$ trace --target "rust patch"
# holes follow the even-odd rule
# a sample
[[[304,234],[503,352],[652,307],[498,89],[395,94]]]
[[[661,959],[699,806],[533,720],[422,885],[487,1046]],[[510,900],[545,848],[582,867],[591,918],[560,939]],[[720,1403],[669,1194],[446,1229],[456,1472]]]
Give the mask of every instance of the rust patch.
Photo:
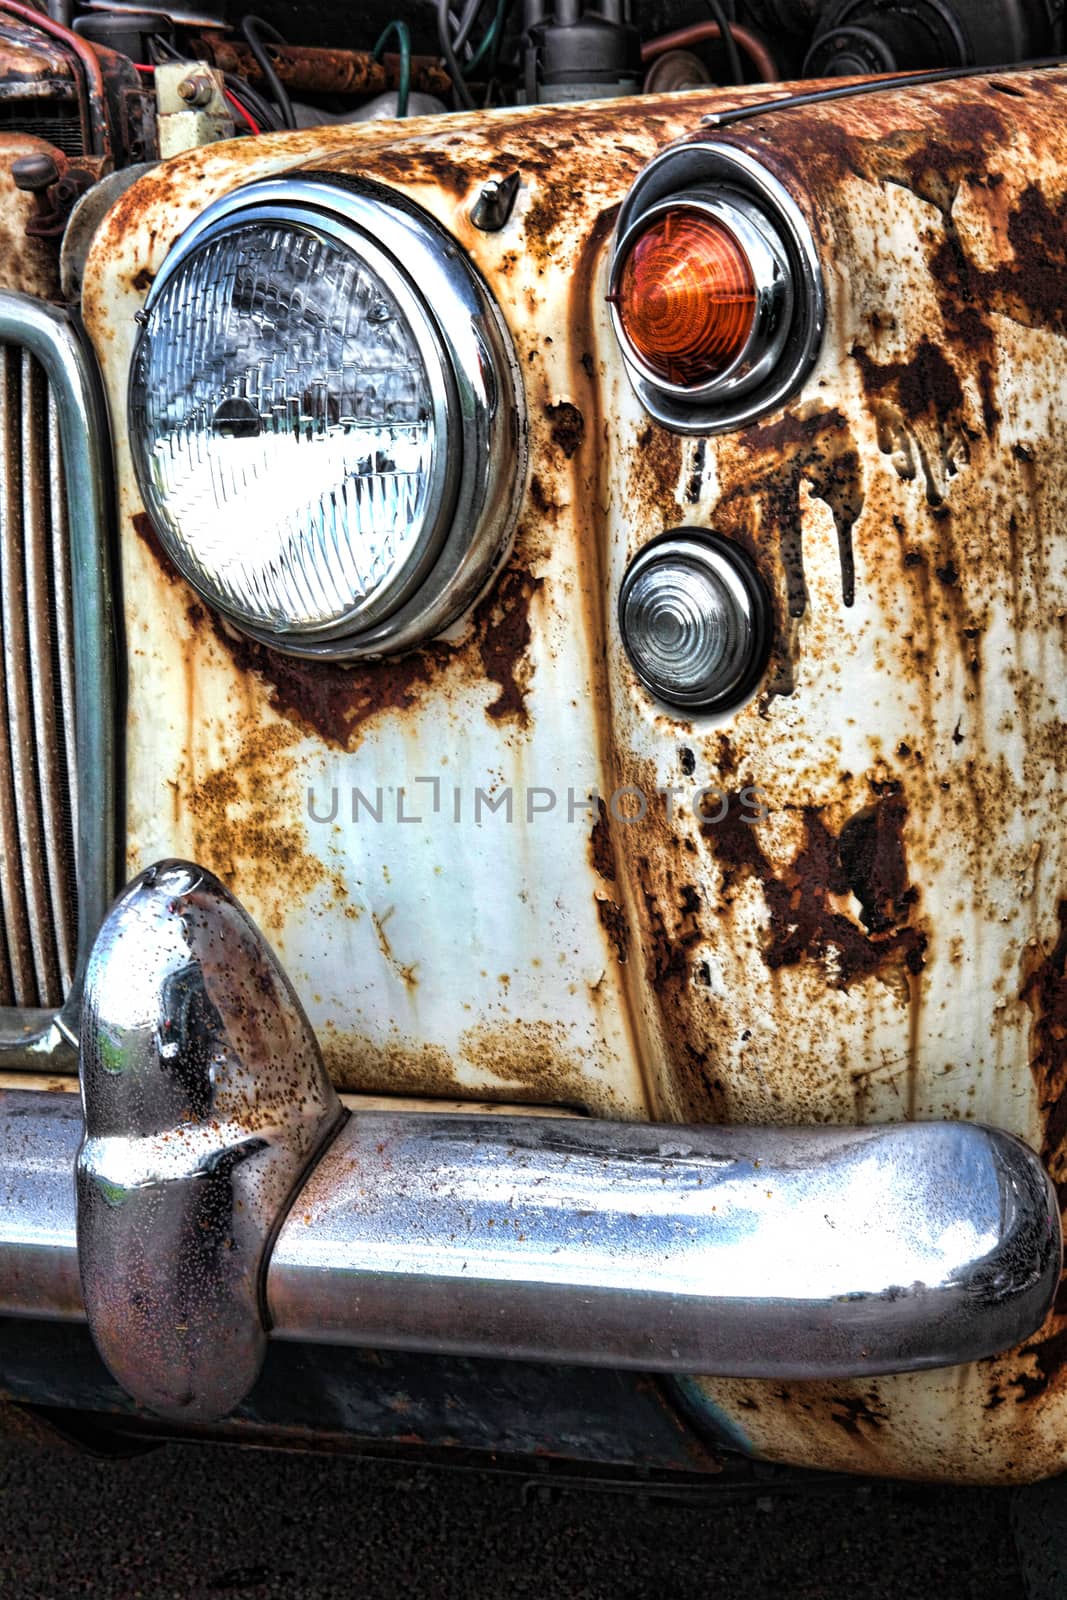
[[[512,567],[505,573],[481,608],[476,624],[478,631],[477,647],[485,674],[499,689],[497,696],[487,709],[487,715],[496,722],[512,720],[525,729],[529,722],[526,701],[533,669],[528,653],[531,637],[529,610],[532,598],[541,589],[544,579],[533,577],[522,568]]]
[[[484,1099],[484,1091],[475,1095],[463,1085],[448,1051],[441,1046],[396,1038],[381,1044],[348,1032],[328,1021],[316,1029],[328,1073],[336,1088],[344,1091],[398,1095],[411,1094],[442,1099]]]
[[[54,241],[28,236],[26,230],[36,211],[34,196],[16,188],[11,170],[15,161],[24,156],[46,154],[54,158],[61,170],[65,162],[62,154],[43,139],[29,135],[0,133],[0,288],[18,291],[44,300],[58,300],[60,296],[57,248]],[[48,40],[40,40],[48,50]]]
[[[637,449],[632,456],[629,474],[629,522],[644,537],[666,530],[683,520],[678,495],[687,441],[681,435],[649,422],[637,436]]]
[[[1067,899],[1060,899],[1057,910],[1058,934],[1050,951],[1026,976],[1021,989],[1021,997],[1033,1013],[1030,1066],[1038,1089],[1040,1110],[1045,1120],[1042,1156],[1063,1205],[1067,1205]]]
[[[669,865],[664,875],[664,860],[639,853],[630,859],[630,874],[635,883],[646,979],[657,1001],[675,1090],[682,1098],[682,1120],[720,1122],[728,1119],[726,1093],[703,1011],[691,981],[694,950],[705,941],[698,917],[700,902],[688,885],[678,885]]]
[[[436,645],[409,655],[347,666],[332,662],[308,661],[290,657],[237,633],[213,612],[206,613],[216,638],[226,649],[240,672],[254,673],[269,686],[270,707],[301,730],[317,734],[333,746],[349,752],[358,746],[361,727],[375,716],[389,712],[406,712],[419,702],[430,684],[447,669],[456,655],[452,647]]]
[[[621,966],[626,963],[629,955],[630,933],[628,921],[624,910],[613,900],[597,896],[595,901],[600,922]]]
[[[551,437],[553,442],[569,461],[581,446],[585,431],[584,417],[579,409],[570,402],[546,405],[545,411],[551,425]]]
[[[771,425],[747,429],[739,437],[739,444],[750,460],[759,458],[760,476],[756,490],[747,474],[719,504],[716,524],[751,546],[776,538],[784,583],[784,609],[789,619],[801,619],[809,605],[804,569],[802,516],[800,497],[802,483],[829,508],[837,531],[843,604],[852,606],[855,595],[855,571],[852,532],[865,504],[860,459],[849,425],[839,409],[819,409],[804,414],[790,413]],[[753,527],[753,499],[759,499],[763,514]],[[778,627],[776,637],[778,650],[786,630]]]
[[[282,820],[293,813],[284,788],[290,748],[299,740],[299,732],[276,721],[255,729],[243,740],[231,764],[201,776],[193,775],[189,784],[187,804],[192,826],[192,842],[196,860],[228,883],[240,883],[242,895],[254,905],[256,918],[271,934],[281,932],[294,899],[304,897],[330,876],[324,864],[307,849],[307,834],[302,822]]]
[[[409,654],[349,665],[293,658],[240,634],[212,610],[202,606],[190,588],[187,616],[193,628],[209,628],[242,673],[252,673],[267,684],[271,708],[302,731],[314,733],[336,748],[352,752],[358,745],[364,724],[381,714],[407,712],[420,705],[450,672],[462,673],[467,682],[489,680],[499,691],[485,710],[492,721],[528,725],[526,698],[533,670],[527,654],[532,637],[528,612],[532,599],[544,583],[517,564],[507,567],[473,611],[469,633],[457,645],[435,640]],[[137,512],[132,519],[135,531],[171,585],[185,582],[166,554],[147,514]]]
[[[770,971],[812,960],[822,968],[830,988],[848,989],[855,981],[897,970],[913,976],[924,969],[928,936],[913,919],[919,892],[909,884],[904,848],[906,808],[899,794],[882,798],[847,821],[836,836],[826,824],[820,807],[802,806],[805,840],[792,862],[776,871],[761,846],[757,828],[744,820],[739,796],[733,794],[724,820],[702,825],[702,836],[721,869],[723,898],[730,904],[740,882],[748,877],[759,881],[768,909],[768,929],[761,955]],[[849,896],[860,902],[858,920],[848,913]]]
[[[508,1098],[564,1105],[580,1109],[587,1108],[589,1085],[580,1061],[575,1058],[567,1028],[562,1023],[516,1018],[508,1019],[507,1024],[479,1023],[465,1030],[459,1040],[459,1061],[489,1074],[507,1088]]]
[[[507,1103],[570,1108],[608,1117],[620,1113],[610,1084],[588,1073],[589,1062],[574,1053],[566,1026],[555,1022],[510,1018],[499,1023],[481,1023],[464,1031],[454,1052],[442,1044],[421,1042],[396,1033],[379,1042],[347,1030],[329,1019],[316,1028],[328,1073],[336,1088],[353,1093],[434,1099],[483,1105],[499,1096],[487,1093],[486,1076],[505,1086]],[[596,1087],[595,1104],[589,1091]]]
[[[607,809],[602,798],[597,799],[597,816],[591,831],[591,849],[593,865],[599,876],[608,882],[614,883],[617,876],[617,869],[615,852]]]
[[[1061,196],[1053,204],[1038,185],[1031,183],[1021,193],[1007,220],[1007,235],[1014,259],[991,268],[981,268],[968,258],[951,223],[947,228],[947,238],[933,264],[936,279],[939,268],[944,293],[953,294],[968,306],[1005,314],[1025,326],[1045,328],[1060,334],[1067,332],[1067,200]]]
[[[889,1419],[889,1414],[879,1403],[876,1390],[866,1398],[859,1396],[838,1396],[829,1401],[829,1421],[854,1438],[861,1439],[870,1431],[878,1431]]]
[[[963,392],[957,373],[942,351],[924,333],[913,358],[906,362],[895,362],[881,365],[872,360],[864,346],[854,345],[850,353],[860,366],[865,388],[869,396],[880,398],[888,392],[895,398],[904,414],[913,421],[923,417],[942,419],[959,413],[963,405]]]
[[[417,989],[418,983],[416,975],[419,963],[402,963],[397,959],[387,933],[387,924],[395,908],[382,915],[370,912],[371,920],[379,947],[388,964],[402,981],[410,993]]]
[[[1043,1123],[1042,1160],[1056,1189],[1061,1211],[1067,1210],[1067,898],[1060,900],[1057,907],[1057,935],[1049,951],[1025,973],[1019,996],[1032,1013],[1030,1056],[1030,1068],[1036,1084]],[[1017,1357],[1029,1361],[1029,1368],[1001,1378],[989,1401],[990,1409],[1004,1402],[1003,1387],[1008,1387],[1021,1403],[1045,1399],[1050,1388],[1058,1384],[1067,1368],[1067,1273],[1061,1280],[1054,1305],[1037,1338],[1023,1346]]]
[[[132,515],[132,523],[135,533],[148,549],[169,584],[184,584],[184,580],[162,545],[150,518],[144,511]],[[192,598],[194,592],[190,590],[191,604],[203,613],[198,601]]]

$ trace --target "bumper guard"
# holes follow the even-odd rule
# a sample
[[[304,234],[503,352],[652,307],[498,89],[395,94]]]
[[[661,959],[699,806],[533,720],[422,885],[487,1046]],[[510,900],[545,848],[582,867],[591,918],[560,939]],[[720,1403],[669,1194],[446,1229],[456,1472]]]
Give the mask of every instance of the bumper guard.
[[[134,1399],[167,1417],[206,1421],[231,1411],[251,1388],[270,1337],[677,1372],[800,1379],[855,1376],[963,1363],[994,1354],[1024,1339],[1042,1323],[1059,1280],[1062,1236],[1054,1192],[1034,1152],[1009,1134],[962,1122],[875,1127],[684,1127],[521,1116],[370,1112],[347,1116],[326,1077],[312,1032],[291,986],[254,924],[215,878],[183,862],[150,868],[125,891],[102,928],[89,963],[81,1032],[84,1124],[70,1095],[40,1092],[0,1093],[0,1314],[87,1319],[103,1360]]]

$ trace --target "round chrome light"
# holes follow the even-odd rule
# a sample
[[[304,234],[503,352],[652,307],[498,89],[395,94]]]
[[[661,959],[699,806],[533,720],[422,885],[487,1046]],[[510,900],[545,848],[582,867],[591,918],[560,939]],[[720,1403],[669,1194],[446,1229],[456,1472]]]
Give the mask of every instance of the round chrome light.
[[[167,554],[204,598],[252,636],[295,654],[357,657],[404,649],[450,624],[474,598],[506,546],[525,471],[525,442],[517,367],[503,327],[483,285],[447,235],[399,196],[373,186],[301,178],[255,183],[207,209],[167,258],[147,300],[129,382],[130,438],[142,497]]]
[[[659,202],[642,213],[618,244],[609,293],[617,333],[631,364],[666,393],[692,399],[749,392],[767,376],[781,355],[792,315],[793,288],[787,253],[769,220],[743,195],[691,189]]]
[[[819,254],[808,221],[783,185],[754,157],[737,147],[696,139],[671,147],[653,160],[638,177],[620,209],[609,279],[611,314],[630,381],[649,415],[678,432],[705,435],[749,424],[787,401],[806,377],[817,356],[825,322],[825,298]]]
[[[725,539],[702,530],[689,528],[661,536],[643,549],[629,565],[619,595],[619,622],[624,646],[637,675],[654,696],[682,709],[707,711],[730,709],[748,697],[766,663],[771,636],[770,605],[757,571],[745,553]]]

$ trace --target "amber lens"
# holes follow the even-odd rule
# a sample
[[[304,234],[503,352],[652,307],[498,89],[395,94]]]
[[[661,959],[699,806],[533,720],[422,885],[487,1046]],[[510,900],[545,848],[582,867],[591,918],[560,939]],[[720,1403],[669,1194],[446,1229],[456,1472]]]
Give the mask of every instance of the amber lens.
[[[747,255],[734,234],[713,218],[690,207],[679,207],[656,217],[632,244],[622,267],[614,298],[622,331],[647,369],[673,385],[699,387],[724,373],[742,352],[753,328],[756,305],[755,281]]]

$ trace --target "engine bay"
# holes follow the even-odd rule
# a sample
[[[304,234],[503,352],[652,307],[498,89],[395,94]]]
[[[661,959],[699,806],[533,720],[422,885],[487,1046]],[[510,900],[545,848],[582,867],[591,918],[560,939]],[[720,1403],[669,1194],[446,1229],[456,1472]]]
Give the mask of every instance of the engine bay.
[[[58,231],[78,195],[105,171],[154,160],[214,139],[373,118],[445,115],[451,111],[571,102],[752,83],[1003,65],[1049,56],[1062,49],[1063,0],[788,0],[420,0],[376,0],[355,12],[330,0],[309,7],[292,0],[263,0],[254,14],[229,0],[180,7],[135,5],[126,0],[50,0],[46,9],[13,1],[0,7],[0,131],[40,137],[57,153],[18,181],[39,195],[37,232]]]

